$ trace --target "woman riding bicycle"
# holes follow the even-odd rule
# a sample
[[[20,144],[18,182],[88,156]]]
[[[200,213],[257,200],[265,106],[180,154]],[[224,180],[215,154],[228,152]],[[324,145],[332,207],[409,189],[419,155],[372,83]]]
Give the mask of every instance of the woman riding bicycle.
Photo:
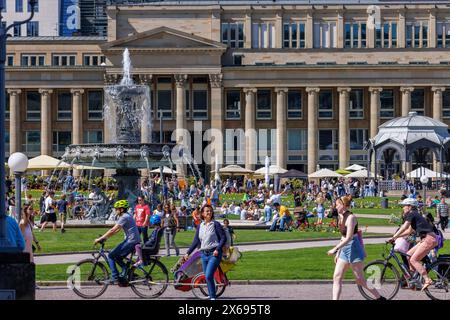
[[[428,253],[438,245],[436,235],[433,230],[433,226],[417,211],[418,203],[415,199],[407,198],[400,203],[403,207],[403,213],[405,221],[398,231],[387,241],[394,243],[397,238],[408,236],[415,231],[420,238],[420,240],[417,245],[410,249],[407,253],[409,261],[409,265],[412,272],[417,271],[424,279],[424,284],[421,291],[423,291],[433,283],[421,261]]]
[[[109,253],[108,260],[109,265],[112,272],[110,280],[111,284],[118,281],[119,273],[116,266],[116,261],[122,269],[124,273],[125,264],[123,259],[134,250],[136,244],[140,243],[140,235],[136,224],[132,216],[127,211],[129,207],[129,204],[127,200],[119,200],[114,204],[115,212],[119,219],[114,227],[109,230],[101,237],[95,240],[94,244],[100,243],[104,241],[120,231],[122,229],[125,234],[125,240],[122,242]]]

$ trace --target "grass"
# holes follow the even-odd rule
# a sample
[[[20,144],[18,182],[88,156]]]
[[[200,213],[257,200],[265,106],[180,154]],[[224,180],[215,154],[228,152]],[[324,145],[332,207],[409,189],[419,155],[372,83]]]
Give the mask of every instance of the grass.
[[[254,251],[244,253],[242,258],[233,270],[228,273],[229,280],[285,280],[332,279],[334,268],[333,258],[326,254],[331,247],[322,247],[318,248],[298,249],[289,250],[271,251],[258,252]],[[36,265],[36,279],[39,281],[66,280],[67,276],[66,272],[67,268],[70,264],[58,265]],[[381,258],[381,254],[385,247],[382,243],[375,245],[366,245],[366,249],[368,256],[366,262]],[[169,269],[177,262],[177,257],[162,257],[161,260]],[[450,240],[446,240],[444,248],[441,249],[440,254],[450,254]],[[346,275],[347,279],[354,278],[349,270]]]
[[[41,253],[54,253],[77,252],[94,250],[93,244],[94,239],[106,232],[107,228],[87,228],[83,229],[67,229],[67,233],[54,232],[49,229],[42,233],[35,233],[42,248]],[[339,233],[310,231],[278,232],[267,232],[264,230],[236,230],[236,244],[251,242],[269,241],[292,240],[323,239],[339,237]],[[183,231],[177,233],[176,240],[177,245],[181,247],[186,247],[190,245],[194,236],[194,231]],[[123,240],[122,233],[109,239],[107,244],[107,248],[112,248]],[[161,245],[164,249],[164,240],[162,240]]]

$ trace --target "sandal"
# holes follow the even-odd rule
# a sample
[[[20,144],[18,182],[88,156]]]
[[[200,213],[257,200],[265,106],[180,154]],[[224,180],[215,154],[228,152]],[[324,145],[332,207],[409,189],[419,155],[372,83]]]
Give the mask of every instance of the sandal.
[[[434,283],[433,280],[430,279],[430,280],[424,282],[424,284],[421,290],[422,291],[426,290],[428,287]]]

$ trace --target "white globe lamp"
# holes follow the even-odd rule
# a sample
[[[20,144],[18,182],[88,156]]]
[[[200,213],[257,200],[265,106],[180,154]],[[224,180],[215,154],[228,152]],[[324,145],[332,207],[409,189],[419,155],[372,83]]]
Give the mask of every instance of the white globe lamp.
[[[15,173],[22,173],[26,171],[28,167],[29,162],[27,157],[24,153],[16,152],[11,155],[8,160],[8,165],[11,170]]]
[[[427,184],[429,180],[428,176],[424,175],[423,174],[420,178],[421,183],[423,184]]]

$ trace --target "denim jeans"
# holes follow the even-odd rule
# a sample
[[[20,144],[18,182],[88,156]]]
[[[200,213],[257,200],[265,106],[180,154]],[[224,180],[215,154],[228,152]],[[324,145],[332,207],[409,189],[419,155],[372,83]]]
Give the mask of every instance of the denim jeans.
[[[126,241],[128,240],[125,240],[122,242],[109,253],[108,257],[108,261],[112,274],[112,278],[118,278],[119,274],[116,264],[117,263],[121,267],[123,272],[124,267],[126,266],[123,260],[124,256],[125,257],[132,252],[136,244],[137,243],[130,243]]]
[[[142,226],[144,227],[138,227],[138,230],[140,235],[143,234],[143,238],[144,244],[149,240],[148,235],[148,227],[146,226]]]
[[[207,285],[208,289],[209,296],[212,300],[212,298],[216,299],[216,290],[214,278],[214,274],[218,267],[222,258],[222,254],[219,254],[216,258],[213,254],[213,251],[206,253],[202,251],[201,257],[202,263],[203,272],[204,272]]]
[[[167,256],[170,256],[170,249],[172,246],[175,250],[176,254],[176,256],[179,256],[179,249],[176,244],[175,241],[176,232],[177,232],[176,228],[170,228],[172,229],[166,228],[164,231],[165,245]]]
[[[275,231],[276,229],[277,224],[279,220],[279,218],[274,218],[274,219],[271,226],[269,230],[271,231]]]
[[[271,220],[272,214],[272,209],[270,208],[266,208],[264,209],[265,211],[265,222],[269,222]]]
[[[293,219],[289,216],[283,216],[280,221],[280,229],[278,230],[283,231],[284,231],[285,225],[285,224],[289,224],[292,220]]]

